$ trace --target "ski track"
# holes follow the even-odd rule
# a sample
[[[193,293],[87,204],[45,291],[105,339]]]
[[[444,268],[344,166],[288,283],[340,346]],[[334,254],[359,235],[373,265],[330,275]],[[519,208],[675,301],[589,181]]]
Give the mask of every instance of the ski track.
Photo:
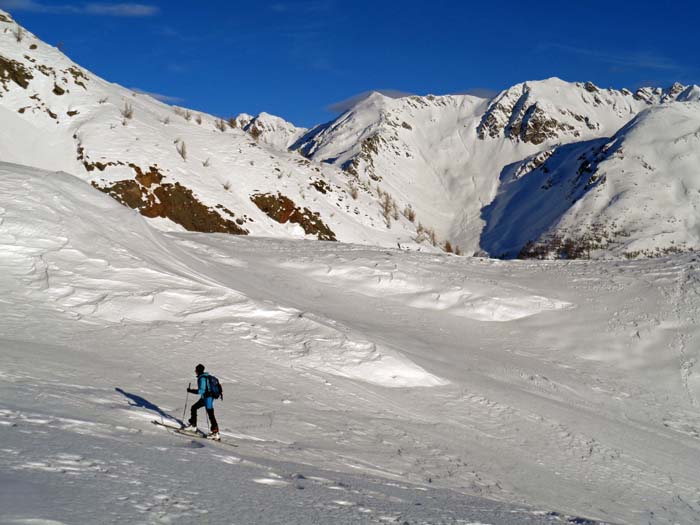
[[[238,455],[222,454],[221,446],[197,439],[169,438],[158,432],[144,432],[140,429],[115,426],[111,430],[112,443],[107,446],[101,439],[76,443],[62,439],[60,418],[21,413],[2,409],[0,419],[24,436],[19,446],[1,448],[0,472],[10,473],[22,488],[26,474],[51,486],[78,487],[87,494],[75,497],[68,522],[122,523],[126,520],[150,523],[188,523],[202,520],[218,523],[224,521],[220,502],[213,507],[209,489],[201,483],[212,478],[198,478],[194,465],[206,461],[218,480],[236,492],[235,516],[245,523],[324,523],[329,518],[338,523],[380,523],[390,518],[394,521],[409,517],[411,523],[458,523],[467,521],[449,519],[450,514],[460,511],[441,512],[432,490],[403,483],[394,483],[350,477],[301,465],[271,463],[269,459],[246,459]],[[518,523],[559,523],[567,519],[555,513],[543,518],[542,514],[522,508],[502,508],[497,502],[476,504],[471,499],[462,512],[499,522],[511,512],[520,516]],[[253,496],[257,499],[274,497],[259,490],[281,490],[282,504],[289,513],[282,518],[275,514],[261,520],[259,506],[241,505],[237,498]],[[87,485],[103,489],[100,515],[89,505],[82,505],[94,493]],[[3,523],[40,523],[43,518],[15,518],[6,512]],[[144,446],[157,461],[145,461],[137,455]]]

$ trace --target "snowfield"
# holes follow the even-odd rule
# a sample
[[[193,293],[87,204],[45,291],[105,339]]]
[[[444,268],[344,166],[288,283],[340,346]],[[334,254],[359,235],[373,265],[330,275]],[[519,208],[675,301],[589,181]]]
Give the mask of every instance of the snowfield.
[[[700,304],[698,258],[694,253],[646,261],[496,261],[327,242],[282,240],[156,230],[147,220],[71,175],[2,163],[0,171],[0,499],[2,523],[564,523],[576,516],[616,523],[700,523],[700,375],[697,370]],[[200,361],[223,381],[226,398],[215,406],[224,437],[238,448],[175,435],[149,421],[179,422],[196,363]]]

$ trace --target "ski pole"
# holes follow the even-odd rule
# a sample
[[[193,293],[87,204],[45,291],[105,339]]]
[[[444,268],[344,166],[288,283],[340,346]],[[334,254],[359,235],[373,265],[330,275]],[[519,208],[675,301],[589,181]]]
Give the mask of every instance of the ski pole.
[[[188,383],[188,388],[187,392],[185,405],[183,409],[183,415],[181,420],[181,424],[183,425],[184,428],[184,423],[185,413],[187,408],[189,393],[189,391],[191,387],[191,383]]]

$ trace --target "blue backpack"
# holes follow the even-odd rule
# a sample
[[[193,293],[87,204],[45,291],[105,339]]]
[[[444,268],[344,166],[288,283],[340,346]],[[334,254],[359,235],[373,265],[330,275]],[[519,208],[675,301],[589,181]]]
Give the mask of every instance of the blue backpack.
[[[223,399],[223,390],[218,378],[212,375],[207,375],[207,393],[215,399]]]

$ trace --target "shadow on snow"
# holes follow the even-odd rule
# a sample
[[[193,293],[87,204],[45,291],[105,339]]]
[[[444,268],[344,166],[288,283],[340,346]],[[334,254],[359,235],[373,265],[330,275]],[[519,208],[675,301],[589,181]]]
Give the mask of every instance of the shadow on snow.
[[[165,412],[158,406],[154,404],[142,397],[125,391],[117,386],[114,390],[126,397],[129,401],[129,406],[137,407],[146,409],[155,413],[163,419],[175,422],[180,426],[184,426],[183,422],[179,419]]]

